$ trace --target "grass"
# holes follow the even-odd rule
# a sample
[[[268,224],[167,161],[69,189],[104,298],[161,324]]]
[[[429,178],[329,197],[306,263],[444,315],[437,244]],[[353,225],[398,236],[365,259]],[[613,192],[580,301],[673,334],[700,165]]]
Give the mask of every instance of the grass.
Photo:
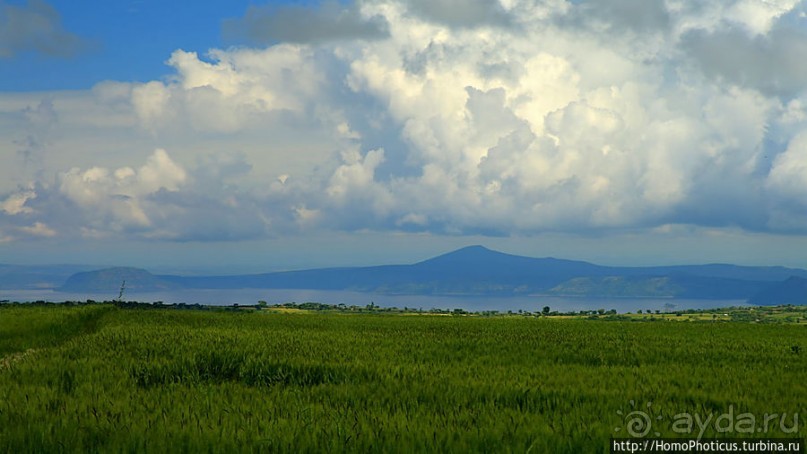
[[[0,356],[10,353],[43,347],[52,347],[64,342],[72,337],[97,330],[97,324],[101,317],[113,309],[109,306],[85,306],[78,308],[68,306],[20,305],[13,305],[1,304],[0,311]]]
[[[285,311],[196,311],[125,309],[107,305],[37,307],[0,305],[0,350],[6,358],[36,348],[0,369],[0,452],[127,452],[150,451],[193,452],[267,451],[296,452],[607,452],[609,437],[626,435],[630,411],[644,410],[661,436],[698,436],[672,429],[676,415],[752,414],[761,422],[765,414],[786,415],[785,422],[766,429],[765,436],[805,437],[804,426],[791,433],[793,414],[805,415],[807,362],[802,351],[807,344],[807,329],[797,323],[651,323],[543,317],[400,316],[395,314]],[[748,436],[736,430],[726,433],[709,426],[703,436]]]

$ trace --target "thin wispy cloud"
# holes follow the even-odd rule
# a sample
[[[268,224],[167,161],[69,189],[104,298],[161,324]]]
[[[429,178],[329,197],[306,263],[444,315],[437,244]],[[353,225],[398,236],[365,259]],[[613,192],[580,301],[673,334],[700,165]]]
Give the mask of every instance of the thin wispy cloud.
[[[14,57],[21,53],[31,52],[53,57],[70,57],[85,49],[89,43],[79,36],[64,29],[58,11],[49,4],[43,0],[29,0],[23,5],[14,5],[0,0],[0,58],[9,58]]]
[[[223,33],[230,40],[243,41],[265,45],[281,42],[308,43],[318,43],[330,41],[360,40],[373,40],[388,37],[388,25],[384,17],[380,15],[365,17],[356,5],[346,7],[336,1],[328,1],[316,7],[309,7],[293,5],[280,5],[250,6],[243,18],[224,20]]]

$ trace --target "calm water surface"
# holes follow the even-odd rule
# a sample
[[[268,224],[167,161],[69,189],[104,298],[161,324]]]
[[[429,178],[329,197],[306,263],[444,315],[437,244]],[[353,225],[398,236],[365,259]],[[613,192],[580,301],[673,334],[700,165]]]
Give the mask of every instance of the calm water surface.
[[[154,302],[217,305],[252,305],[262,300],[271,304],[291,302],[314,302],[363,306],[373,303],[380,307],[419,308],[426,310],[434,308],[447,309],[462,309],[472,311],[539,311],[546,306],[558,311],[607,310],[616,309],[619,313],[652,310],[668,311],[692,309],[702,309],[746,305],[744,300],[649,299],[643,298],[573,298],[538,296],[518,296],[514,297],[391,295],[345,291],[253,289],[233,290],[187,290],[167,292],[130,293],[124,295],[124,299],[145,302]],[[0,300],[27,302],[42,300],[53,302],[95,300],[100,301],[117,299],[118,294],[106,294],[65,293],[48,290],[0,290]]]

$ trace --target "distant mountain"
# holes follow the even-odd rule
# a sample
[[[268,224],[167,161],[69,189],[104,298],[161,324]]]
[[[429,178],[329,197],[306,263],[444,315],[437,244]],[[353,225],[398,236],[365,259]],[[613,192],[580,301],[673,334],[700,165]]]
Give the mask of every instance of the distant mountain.
[[[807,305],[807,279],[795,276],[792,276],[783,282],[770,285],[754,295],[749,301],[750,304],[759,305],[781,305],[779,304]]]
[[[153,275],[147,271],[142,269],[126,267],[117,267],[93,271],[77,273],[71,276],[58,290],[65,292],[95,292],[112,294],[120,291],[120,287],[124,286],[124,292],[145,292],[171,290],[183,288],[178,284]]]
[[[115,292],[125,278],[127,292],[181,289],[238,289],[243,288],[337,290],[347,290],[393,294],[469,295],[496,295],[500,296],[533,294],[582,297],[626,297],[716,299],[747,299],[792,275],[807,280],[807,270],[772,267],[747,267],[717,264],[711,265],[656,267],[606,267],[585,262],[550,258],[533,258],[502,253],[479,246],[470,246],[414,264],[303,270],[261,274],[226,276],[195,276],[153,275],[144,270],[119,268],[76,274],[65,283],[62,290],[78,292]]]
[[[480,246],[471,246],[411,265],[394,265],[363,267],[317,269],[242,276],[210,276],[204,277],[160,276],[188,288],[295,288],[304,289],[369,291],[396,294],[459,294],[488,295],[526,294],[545,290],[575,276],[586,275],[606,275],[608,268],[581,262],[548,258],[532,258],[512,255],[490,250]]]

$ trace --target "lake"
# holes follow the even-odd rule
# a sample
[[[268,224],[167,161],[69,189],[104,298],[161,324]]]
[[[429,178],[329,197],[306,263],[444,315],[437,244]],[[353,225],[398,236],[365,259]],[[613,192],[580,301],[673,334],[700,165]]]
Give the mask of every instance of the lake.
[[[546,306],[562,312],[583,310],[614,309],[620,313],[653,310],[668,311],[692,309],[704,309],[746,305],[745,300],[711,300],[632,298],[582,298],[535,296],[445,296],[423,295],[391,295],[345,291],[258,289],[216,290],[190,290],[125,294],[123,299],[144,302],[154,302],[214,305],[253,305],[262,299],[270,304],[292,302],[313,302],[365,306],[371,303],[381,307],[420,308],[427,310],[434,308],[447,309],[462,309],[470,311],[539,311]],[[105,294],[66,293],[49,290],[0,290],[0,300],[27,302],[40,300],[54,302],[96,300],[94,301],[114,300],[119,295]]]

